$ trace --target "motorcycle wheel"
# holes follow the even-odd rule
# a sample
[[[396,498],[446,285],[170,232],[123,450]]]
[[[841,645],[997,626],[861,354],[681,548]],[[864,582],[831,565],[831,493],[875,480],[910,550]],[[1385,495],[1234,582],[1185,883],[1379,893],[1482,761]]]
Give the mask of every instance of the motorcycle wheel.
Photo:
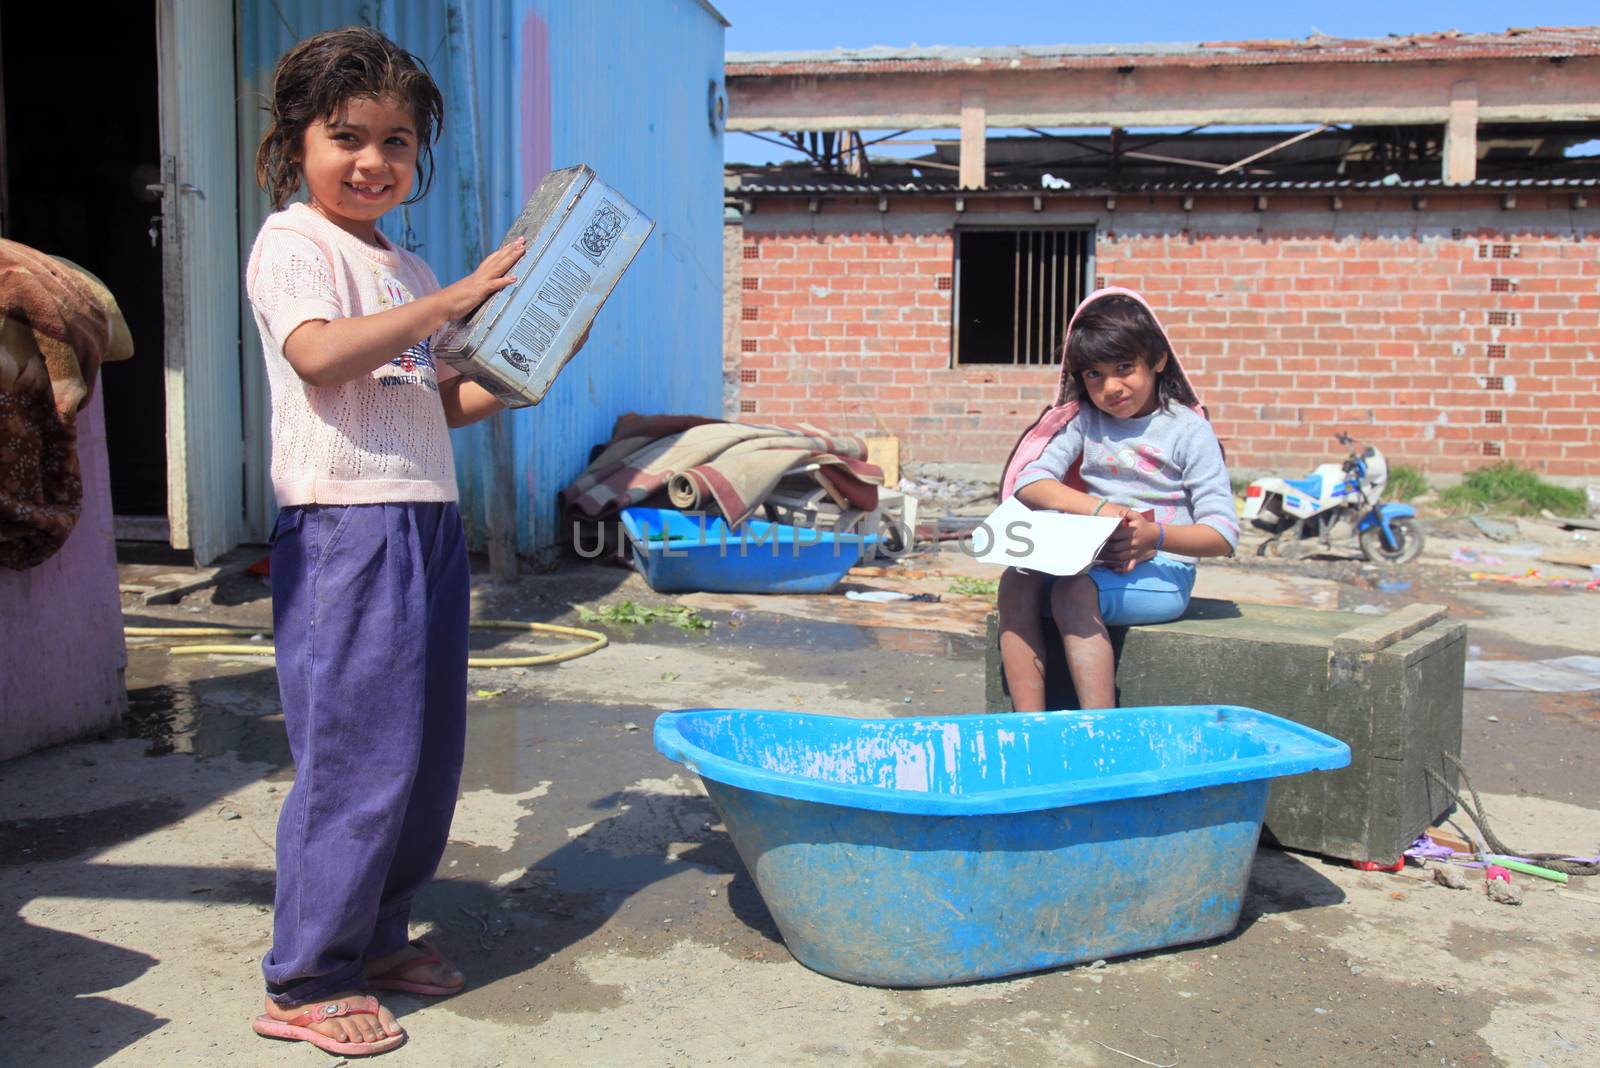
[[[1365,556],[1374,563],[1403,564],[1414,560],[1420,553],[1424,545],[1424,536],[1421,530],[1411,518],[1396,518],[1389,523],[1398,547],[1392,551],[1385,543],[1381,527],[1376,525],[1361,533],[1360,546]]]

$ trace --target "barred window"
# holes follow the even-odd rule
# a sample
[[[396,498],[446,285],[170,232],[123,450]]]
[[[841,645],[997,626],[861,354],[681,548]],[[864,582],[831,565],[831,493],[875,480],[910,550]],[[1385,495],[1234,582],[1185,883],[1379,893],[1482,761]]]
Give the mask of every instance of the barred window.
[[[953,312],[953,349],[956,364],[1050,364],[1056,361],[1068,318],[1087,292],[1093,273],[1094,230],[1090,228],[1010,229],[970,228],[956,230]]]

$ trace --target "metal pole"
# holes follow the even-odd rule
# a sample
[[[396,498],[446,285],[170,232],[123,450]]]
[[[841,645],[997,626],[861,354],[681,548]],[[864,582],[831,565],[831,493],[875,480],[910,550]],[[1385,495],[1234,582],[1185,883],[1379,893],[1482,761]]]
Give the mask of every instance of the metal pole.
[[[475,269],[484,257],[488,242],[485,232],[486,215],[474,79],[473,51],[466,4],[461,0],[446,0],[448,70],[450,89],[447,99],[448,123],[453,132],[462,239],[467,270]],[[516,550],[515,489],[512,459],[510,413],[503,411],[489,418],[490,476],[485,495],[491,575],[497,581],[515,580],[518,570]]]

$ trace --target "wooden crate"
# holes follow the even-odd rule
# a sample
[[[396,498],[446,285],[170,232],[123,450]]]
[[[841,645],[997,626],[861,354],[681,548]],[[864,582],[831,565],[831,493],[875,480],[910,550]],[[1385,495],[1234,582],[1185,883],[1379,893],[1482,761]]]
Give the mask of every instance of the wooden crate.
[[[1236,704],[1276,714],[1336,736],[1351,746],[1353,763],[1340,771],[1292,776],[1273,783],[1263,838],[1288,847],[1351,860],[1391,862],[1423,831],[1450,810],[1450,801],[1423,770],[1431,766],[1455,786],[1456,776],[1440,757],[1442,751],[1460,754],[1467,627],[1447,620],[1443,607],[1413,604],[1381,617],[1271,605],[1244,604],[1195,598],[1183,619],[1160,625],[1112,628],[1119,704],[1126,707],[1189,704]],[[1076,705],[1056,629],[1047,623],[1052,655],[1047,671],[1048,706],[1067,709]],[[989,709],[1010,711],[999,658],[997,618],[991,614],[986,677]]]

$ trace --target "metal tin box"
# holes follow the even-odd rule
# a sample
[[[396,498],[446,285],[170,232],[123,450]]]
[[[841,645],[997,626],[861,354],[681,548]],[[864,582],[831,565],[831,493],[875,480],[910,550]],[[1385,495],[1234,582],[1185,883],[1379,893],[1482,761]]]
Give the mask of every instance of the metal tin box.
[[[491,297],[467,318],[448,323],[434,339],[435,356],[486,388],[511,408],[538,404],[574,353],[576,345],[653,228],[654,222],[597,177],[591,168],[581,165],[554,171],[544,179],[506,235],[505,242],[522,235],[528,250],[510,271],[519,281]]]

